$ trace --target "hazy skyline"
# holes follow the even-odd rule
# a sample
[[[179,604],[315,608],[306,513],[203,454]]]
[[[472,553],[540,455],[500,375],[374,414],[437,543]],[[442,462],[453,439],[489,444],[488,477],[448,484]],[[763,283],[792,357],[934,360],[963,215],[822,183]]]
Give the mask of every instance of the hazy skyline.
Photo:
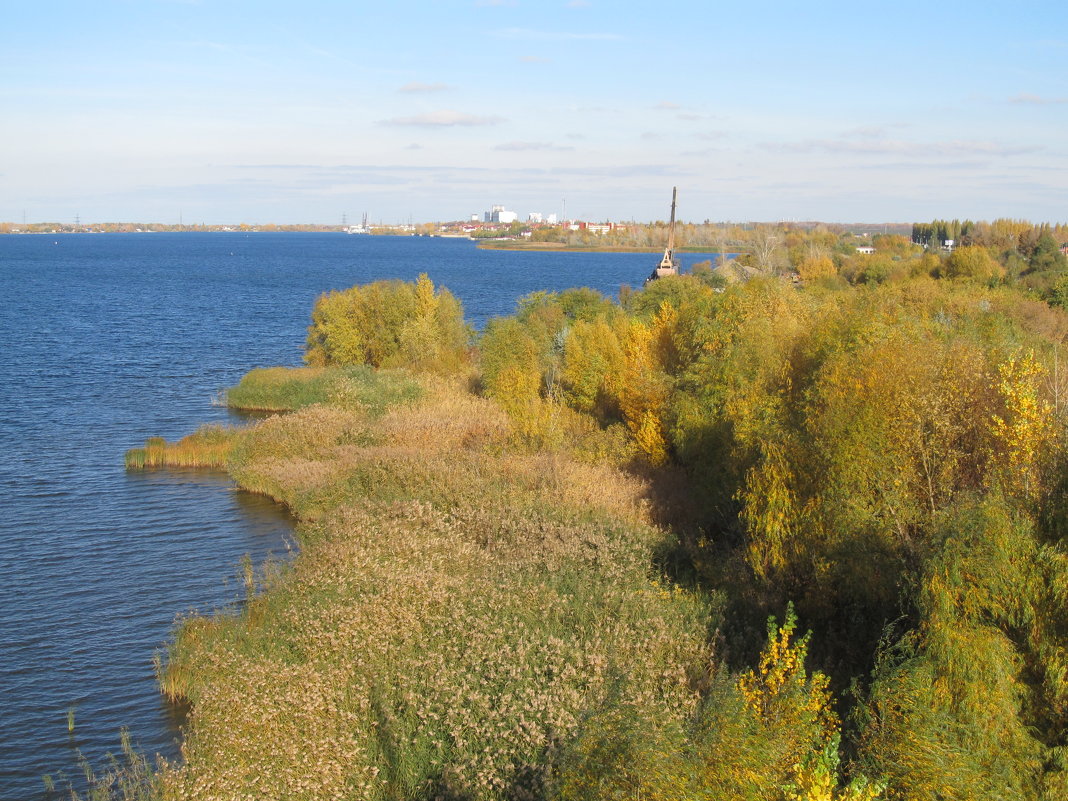
[[[942,217],[1068,221],[1068,12],[1061,3],[896,3],[881,10],[839,2],[735,4],[493,0],[376,3],[126,0],[94,3],[7,4],[0,33],[0,221],[106,222],[330,223],[369,217],[386,223],[462,219],[500,203],[525,218],[530,211],[596,220],[664,219],[675,184],[683,220],[914,221]]]

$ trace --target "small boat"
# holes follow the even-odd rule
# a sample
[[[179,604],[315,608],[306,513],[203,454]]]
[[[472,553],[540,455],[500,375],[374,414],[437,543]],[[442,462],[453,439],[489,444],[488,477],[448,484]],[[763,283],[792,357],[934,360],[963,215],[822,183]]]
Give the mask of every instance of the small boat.
[[[675,219],[677,191],[677,187],[673,187],[668,243],[660,262],[646,280],[646,284],[660,278],[679,274],[678,264],[674,257]]]

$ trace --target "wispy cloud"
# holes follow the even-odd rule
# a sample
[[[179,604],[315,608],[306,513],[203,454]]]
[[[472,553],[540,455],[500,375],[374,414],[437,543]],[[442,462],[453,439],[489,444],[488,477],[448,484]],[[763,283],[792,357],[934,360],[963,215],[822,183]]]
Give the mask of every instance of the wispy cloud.
[[[760,146],[765,150],[789,153],[804,153],[821,152],[852,155],[895,155],[916,158],[921,157],[941,158],[967,156],[1011,156],[1040,151],[1040,146],[1011,146],[989,141],[961,140],[928,143],[877,138],[862,139],[827,139],[780,143],[764,143]]]
[[[302,172],[313,176],[334,177],[349,180],[355,176],[379,176],[379,180],[385,180],[380,176],[408,176],[421,179],[426,176],[444,176],[451,180],[460,176],[483,176],[490,180],[499,180],[500,176],[513,176],[527,178],[556,178],[562,175],[577,177],[621,178],[639,176],[668,176],[684,174],[684,170],[677,165],[655,164],[635,164],[604,167],[583,165],[573,166],[536,167],[532,166],[511,166],[504,168],[432,165],[311,165],[230,164],[233,169],[260,171],[287,171]]]
[[[870,139],[883,137],[887,134],[885,128],[878,126],[863,126],[846,131],[844,134],[845,137],[852,138],[857,138]]]
[[[569,146],[562,146],[547,142],[535,142],[513,141],[496,145],[493,149],[501,151],[570,151],[575,149]]]
[[[1009,102],[1014,104],[1035,105],[1045,105],[1068,104],[1068,97],[1043,97],[1038,95],[1026,93],[1022,93],[1009,99]]]
[[[849,129],[842,133],[842,137],[848,139],[885,139],[889,138],[889,133],[891,129],[902,129],[910,127],[908,123],[900,122],[878,125],[864,125]]]
[[[957,161],[942,161],[938,163],[938,169],[942,171],[952,171],[975,172],[982,170],[989,166],[989,161],[973,160],[959,160]],[[894,161],[896,162],[874,162],[857,165],[857,169],[868,170],[873,170],[905,173],[916,168],[916,162]]]
[[[451,87],[443,83],[431,83],[411,82],[400,87],[398,91],[402,93],[435,93],[445,91]]]
[[[495,31],[494,35],[500,38],[539,41],[575,41],[579,40],[586,41],[621,41],[623,37],[617,34],[600,32],[573,32],[545,31],[523,28],[508,28]]]
[[[678,110],[682,108],[682,106],[674,102],[668,101],[659,101],[654,107],[654,109],[661,110]]]
[[[381,124],[388,125],[427,127],[450,127],[459,126],[464,127],[494,125],[503,121],[503,117],[495,116],[482,116],[469,114],[452,110],[441,110],[405,117],[397,117],[381,121]]]

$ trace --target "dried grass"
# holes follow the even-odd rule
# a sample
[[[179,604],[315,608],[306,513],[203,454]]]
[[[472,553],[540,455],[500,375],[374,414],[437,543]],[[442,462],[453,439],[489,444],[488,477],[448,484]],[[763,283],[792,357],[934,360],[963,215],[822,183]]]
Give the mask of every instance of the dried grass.
[[[363,412],[319,404],[251,427],[230,456],[232,473],[242,485],[286,501],[302,519],[302,552],[291,567],[275,574],[243,614],[189,619],[168,654],[161,678],[167,691],[194,703],[183,765],[162,775],[163,798],[381,799],[444,796],[492,799],[544,796],[559,746],[575,735],[583,719],[611,696],[646,711],[650,719],[685,719],[698,702],[694,679],[710,660],[704,636],[709,612],[697,598],[663,582],[651,563],[666,534],[647,522],[644,484],[610,464],[582,461],[562,448],[545,454],[517,447],[508,418],[494,405],[441,380],[429,382],[420,405],[394,408],[377,420]]]

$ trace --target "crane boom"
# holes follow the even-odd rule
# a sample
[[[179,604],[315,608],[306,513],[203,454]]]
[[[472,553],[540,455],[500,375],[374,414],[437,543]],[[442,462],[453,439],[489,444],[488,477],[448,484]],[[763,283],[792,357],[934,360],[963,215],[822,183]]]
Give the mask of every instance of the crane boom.
[[[668,243],[660,262],[649,277],[646,282],[670,275],[678,275],[678,268],[674,257],[675,237],[675,224],[677,193],[677,187],[673,187],[669,232]]]

